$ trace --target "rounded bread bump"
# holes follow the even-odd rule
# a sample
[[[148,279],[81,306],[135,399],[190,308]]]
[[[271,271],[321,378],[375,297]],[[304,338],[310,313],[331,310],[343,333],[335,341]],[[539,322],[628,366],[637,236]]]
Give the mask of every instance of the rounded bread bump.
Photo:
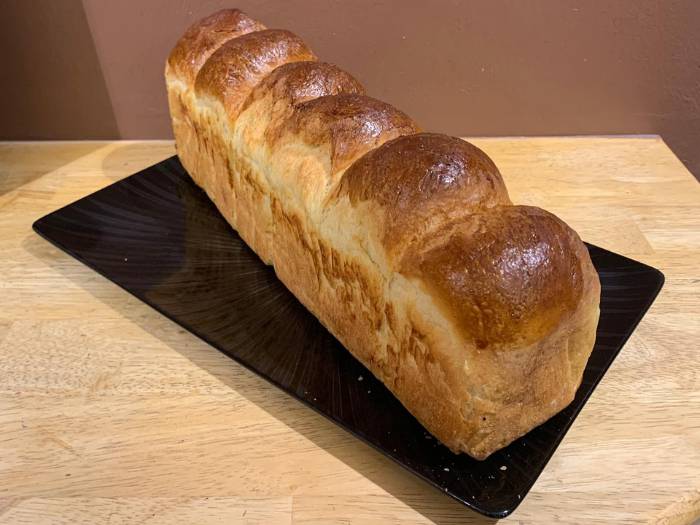
[[[584,288],[584,279],[592,270],[582,264],[589,257],[577,234],[553,214],[539,208],[526,206],[505,206],[481,210],[456,224],[450,224],[432,233],[404,259],[402,271],[420,278],[445,313],[477,349],[492,349],[523,348],[547,337],[579,309]]]
[[[346,168],[358,158],[383,143],[397,137],[418,132],[419,126],[404,113],[389,104],[364,95],[351,93],[342,93],[337,95],[322,96],[299,104],[288,119],[266,136],[268,142],[273,143],[285,137],[292,139],[299,137],[308,144],[314,145],[329,144],[331,159],[331,171],[335,173]]]
[[[277,106],[294,107],[300,104],[319,97],[344,93],[357,94],[365,94],[364,87],[350,74],[332,64],[316,61],[299,61],[285,64],[277,68],[260,82],[252,91],[244,104],[243,109],[266,96],[271,96]]]
[[[481,149],[461,139],[434,133],[419,133],[399,137],[384,144],[360,158],[345,172],[338,191],[338,197],[347,196],[354,205],[367,200],[375,203],[382,212],[381,231],[384,246],[396,261],[407,248],[429,232],[449,221],[467,216],[479,209],[511,204],[504,182],[495,164]]]
[[[223,9],[191,25],[177,43],[168,57],[167,64],[174,72],[189,84],[193,86],[197,74],[208,58],[224,43],[229,40],[245,34],[266,29],[263,24],[251,18],[238,9]]]
[[[221,101],[231,119],[235,120],[251,90],[276,68],[290,62],[316,60],[315,55],[298,36],[288,30],[268,29],[246,34],[227,41],[209,57],[197,75],[195,83],[195,90],[198,96],[205,95]]]

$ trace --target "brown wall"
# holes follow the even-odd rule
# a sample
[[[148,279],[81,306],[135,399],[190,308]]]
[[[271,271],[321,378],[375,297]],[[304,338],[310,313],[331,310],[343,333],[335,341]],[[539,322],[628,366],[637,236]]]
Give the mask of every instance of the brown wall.
[[[0,139],[110,138],[120,136],[81,0],[54,1],[6,0],[0,4]]]
[[[458,135],[520,135],[660,133],[696,175],[700,174],[700,1],[594,0],[350,1],[310,0],[306,1],[136,0],[109,2],[101,0],[17,0],[6,2],[0,32],[7,63],[3,65],[1,138],[170,137],[162,76],[163,62],[171,46],[190,22],[222,7],[238,6],[272,27],[289,28],[301,35],[324,60],[335,62],[359,77],[372,95],[387,100],[415,117],[427,129]]]

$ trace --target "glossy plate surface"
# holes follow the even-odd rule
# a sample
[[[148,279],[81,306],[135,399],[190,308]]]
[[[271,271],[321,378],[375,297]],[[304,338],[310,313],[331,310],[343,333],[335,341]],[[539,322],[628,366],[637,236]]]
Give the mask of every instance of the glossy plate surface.
[[[340,425],[428,482],[479,513],[500,518],[514,511],[532,486],[595,387],[660,290],[664,277],[658,270],[594,246],[588,246],[602,283],[601,317],[595,348],[586,368],[582,384],[573,403],[558,415],[481,463],[464,455],[455,455],[432,438],[379,381],[344,349],[276,278],[272,269],[264,265],[222,218],[202,190],[195,186],[175,156],[37,220],[33,228],[49,241],[253,371]]]

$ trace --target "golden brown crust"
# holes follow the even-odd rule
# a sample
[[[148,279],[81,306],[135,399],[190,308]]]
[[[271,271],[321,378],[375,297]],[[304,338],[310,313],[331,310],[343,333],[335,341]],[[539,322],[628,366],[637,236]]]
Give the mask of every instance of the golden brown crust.
[[[198,96],[207,95],[222,102],[230,118],[235,119],[251,90],[266,76],[279,66],[290,62],[316,60],[315,56],[299,37],[289,31],[283,30],[264,30],[246,34],[227,41],[216,50],[203,65],[196,78],[195,89]]]
[[[354,77],[336,66],[328,63],[315,61],[303,61],[290,63],[280,66],[270,74],[253,90],[244,104],[242,110],[246,109],[250,104],[268,95],[272,96],[275,104],[287,107],[294,107],[304,102],[324,96],[346,93],[353,94],[364,94],[364,88]]]
[[[449,224],[431,235],[440,239],[438,245],[430,235],[423,242],[430,248],[425,251],[417,246],[413,255],[403,262],[405,272],[421,276],[426,286],[442,305],[446,315],[451,317],[477,349],[497,349],[528,346],[546,337],[576,310],[580,302],[583,288],[582,258],[582,244],[574,232],[555,216],[539,208],[523,206],[507,206],[476,212],[456,226]]]
[[[168,58],[168,65],[172,68],[176,75],[189,84],[193,85],[197,74],[208,58],[226,41],[251,32],[264,30],[265,26],[249,17],[238,9],[223,9],[197,22],[188,28],[171,52]]]
[[[278,128],[272,128],[266,138],[271,143],[284,136],[299,137],[307,143],[313,145],[328,144],[330,148],[332,172],[336,172],[345,168],[361,155],[388,140],[419,131],[417,124],[405,114],[387,103],[363,95],[342,93],[338,95],[324,96],[301,104],[296,107],[291,117]]]
[[[477,147],[461,139],[433,133],[420,133],[401,137],[386,143],[358,159],[345,173],[339,187],[338,196],[348,196],[353,204],[363,201],[372,200],[380,206],[384,214],[382,240],[386,249],[398,258],[409,245],[426,235],[434,226],[473,212],[478,209],[511,204],[499,171],[489,157]]]

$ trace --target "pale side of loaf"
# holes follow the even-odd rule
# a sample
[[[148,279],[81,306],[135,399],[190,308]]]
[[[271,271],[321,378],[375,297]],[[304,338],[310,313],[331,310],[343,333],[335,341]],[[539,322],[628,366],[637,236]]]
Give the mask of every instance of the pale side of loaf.
[[[537,208],[512,205],[497,167],[481,150],[460,139],[422,132],[409,117],[385,103],[365,96],[362,86],[345,71],[319,61],[297,36],[283,30],[270,30],[236,10],[224,10],[194,24],[178,42],[166,63],[166,81],[178,154],[185,168],[246,242],[276,273],[297,298],[360,360],[380,379],[427,429],[452,450],[483,459],[560,411],[573,400],[595,340],[599,309],[600,282],[585,247],[575,232],[554,215]]]

